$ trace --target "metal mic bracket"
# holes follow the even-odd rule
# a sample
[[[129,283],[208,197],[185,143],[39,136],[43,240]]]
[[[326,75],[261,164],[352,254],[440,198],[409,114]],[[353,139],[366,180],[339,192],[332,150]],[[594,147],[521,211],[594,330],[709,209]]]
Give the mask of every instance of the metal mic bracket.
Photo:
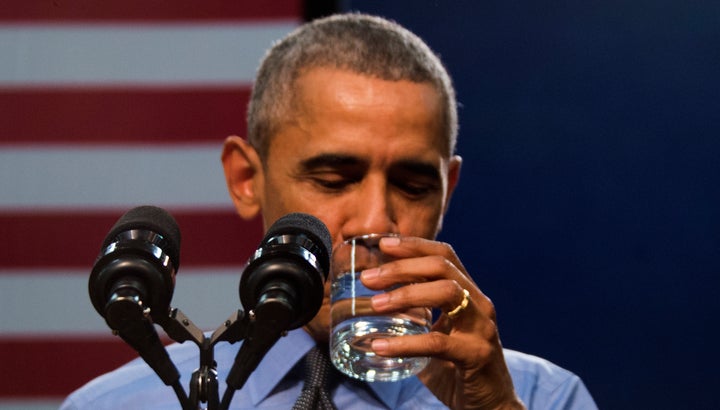
[[[233,392],[241,387],[267,351],[279,338],[287,333],[278,329],[287,329],[289,325],[288,321],[291,316],[291,307],[283,297],[275,297],[272,292],[256,306],[257,313],[265,319],[258,322],[253,311],[248,314],[241,308],[231,314],[209,337],[180,310],[176,308],[170,308],[166,315],[157,314],[151,315],[150,309],[143,306],[140,297],[134,297],[133,286],[127,292],[123,286],[108,304],[111,312],[117,311],[120,313],[105,315],[111,319],[117,317],[126,319],[117,323],[112,320],[107,321],[124,340],[136,348],[142,357],[166,384],[173,387],[183,410],[225,410],[229,407]],[[199,367],[192,373],[188,395],[179,382],[180,376],[153,328],[155,324],[161,326],[169,338],[179,343],[192,342],[199,347]],[[228,375],[228,386],[222,401],[219,400],[219,385],[217,377],[217,364],[214,358],[214,346],[220,342],[234,343],[243,340],[254,348],[248,349],[244,345]]]
[[[158,323],[170,338],[179,343],[190,341],[196,344],[200,350],[199,361],[199,366],[192,375],[190,382],[189,396],[186,403],[178,396],[184,409],[191,409],[218,410],[220,405],[219,396],[219,387],[217,377],[217,364],[214,359],[214,346],[219,342],[235,343],[246,338],[249,325],[244,310],[240,308],[224,321],[222,325],[215,330],[210,337],[206,337],[205,333],[192,322],[183,312],[176,308],[172,308],[167,318]],[[201,403],[205,403],[207,407],[201,407]]]

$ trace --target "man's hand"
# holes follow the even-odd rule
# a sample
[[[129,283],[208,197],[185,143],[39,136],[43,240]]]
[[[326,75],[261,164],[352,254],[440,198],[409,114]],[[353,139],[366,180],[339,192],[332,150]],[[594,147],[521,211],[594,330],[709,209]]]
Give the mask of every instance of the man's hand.
[[[443,313],[433,326],[428,334],[374,340],[372,347],[377,354],[387,356],[431,356],[431,363],[419,374],[420,380],[441,400],[452,409],[520,409],[524,407],[516,395],[504,358],[497,327],[495,309],[490,299],[483,294],[466,271],[454,251],[448,244],[417,238],[404,237],[400,238],[384,238],[380,245],[384,252],[400,259],[362,273],[362,281],[366,286],[376,289],[385,289],[397,284],[413,283],[373,297],[372,308],[377,312],[388,312],[415,307],[428,307],[440,309]],[[465,308],[458,308],[466,297],[470,298]],[[458,309],[451,319],[447,313]]]

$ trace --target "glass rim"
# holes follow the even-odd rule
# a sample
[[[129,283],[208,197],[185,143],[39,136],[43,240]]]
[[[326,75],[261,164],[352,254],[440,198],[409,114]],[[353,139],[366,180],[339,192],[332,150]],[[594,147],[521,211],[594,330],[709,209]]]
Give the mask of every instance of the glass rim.
[[[381,238],[388,237],[398,237],[402,236],[398,233],[385,232],[387,233],[370,233],[351,237],[343,241],[340,245],[352,245],[353,243],[357,244],[358,242],[362,243],[377,244]]]

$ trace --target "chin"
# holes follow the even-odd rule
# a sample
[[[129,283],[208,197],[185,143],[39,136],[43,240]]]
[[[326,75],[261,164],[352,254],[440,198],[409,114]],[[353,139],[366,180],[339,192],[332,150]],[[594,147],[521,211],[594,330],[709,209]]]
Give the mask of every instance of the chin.
[[[330,311],[329,300],[325,300],[318,313],[313,319],[304,326],[305,331],[309,333],[317,342],[329,342],[330,326]]]

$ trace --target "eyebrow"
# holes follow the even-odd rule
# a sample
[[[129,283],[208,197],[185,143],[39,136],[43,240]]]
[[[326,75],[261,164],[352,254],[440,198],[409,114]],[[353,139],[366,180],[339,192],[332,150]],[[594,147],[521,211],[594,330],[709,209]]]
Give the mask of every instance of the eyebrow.
[[[392,174],[394,170],[405,172],[409,172],[413,174],[436,180],[441,180],[440,170],[435,166],[429,163],[422,161],[410,159],[404,159],[392,164],[389,170]]]
[[[334,169],[341,168],[368,167],[367,161],[352,155],[332,153],[326,153],[311,157],[300,162],[300,168],[305,171],[317,170],[323,168],[329,168]],[[432,164],[424,161],[413,159],[402,159],[391,164],[388,171],[391,174],[398,172],[406,174],[409,173],[435,180],[440,180],[441,176],[438,168]]]
[[[327,153],[329,154],[321,154],[301,161],[300,165],[302,170],[312,170],[325,167],[333,168],[362,165],[366,164],[366,162],[355,156],[349,155]]]

